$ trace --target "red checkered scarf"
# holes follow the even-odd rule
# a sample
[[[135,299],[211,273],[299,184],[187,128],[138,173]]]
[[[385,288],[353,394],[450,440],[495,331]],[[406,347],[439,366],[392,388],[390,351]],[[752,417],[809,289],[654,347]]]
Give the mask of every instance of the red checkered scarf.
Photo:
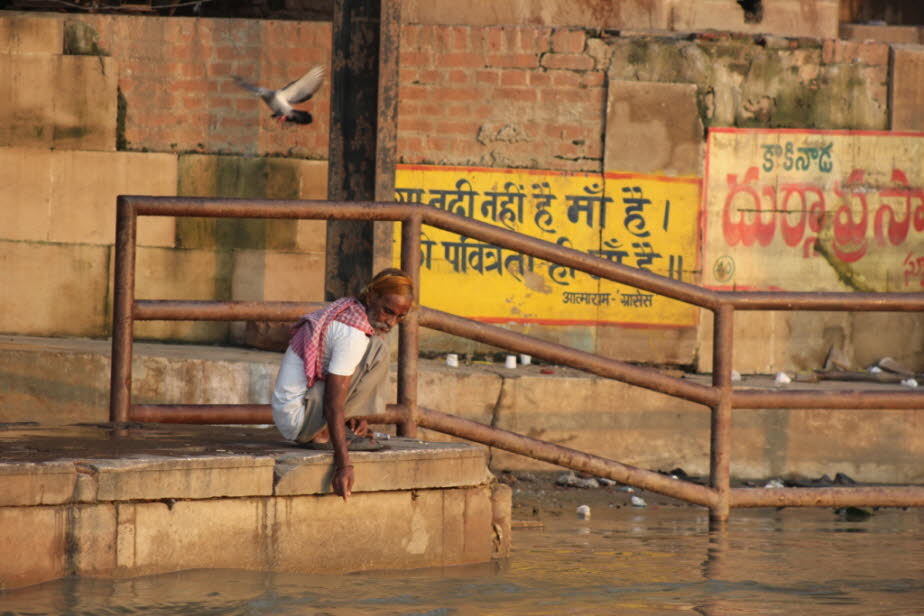
[[[356,298],[348,297],[334,301],[324,308],[304,316],[292,327],[293,335],[289,345],[304,362],[308,388],[318,380],[324,380],[326,376],[323,371],[322,363],[324,355],[324,333],[332,321],[337,321],[358,329],[369,335],[373,335],[374,331],[369,322],[365,308]]]

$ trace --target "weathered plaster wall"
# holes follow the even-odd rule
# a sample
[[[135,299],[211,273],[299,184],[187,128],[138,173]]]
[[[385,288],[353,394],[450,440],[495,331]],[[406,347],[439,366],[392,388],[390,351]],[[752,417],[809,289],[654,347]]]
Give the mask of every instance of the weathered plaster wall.
[[[674,40],[647,36],[614,38],[608,41],[612,53],[608,65],[610,77],[629,80],[688,83],[697,84],[704,126],[867,129],[888,129],[888,95],[889,45],[875,41],[859,42],[831,40],[741,36],[725,33],[707,33],[696,36],[694,40]]]

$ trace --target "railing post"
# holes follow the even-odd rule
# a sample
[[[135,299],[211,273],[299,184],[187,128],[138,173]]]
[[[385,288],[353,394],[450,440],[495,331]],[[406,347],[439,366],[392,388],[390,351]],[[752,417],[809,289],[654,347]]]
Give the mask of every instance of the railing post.
[[[114,251],[114,277],[113,300],[110,399],[110,421],[116,423],[128,422],[131,405],[132,354],[133,336],[133,314],[135,271],[136,213],[134,206],[119,196],[117,203],[116,233]]]
[[[397,387],[398,403],[403,407],[406,419],[397,426],[399,436],[416,437],[417,433],[418,413],[417,393],[418,373],[419,337],[418,310],[412,310],[401,325],[399,333],[398,378]],[[401,264],[403,271],[412,279],[414,286],[414,304],[419,306],[420,288],[420,236],[422,221],[420,214],[416,214],[401,222]]]
[[[718,494],[716,505],[710,509],[710,525],[714,528],[723,526],[728,519],[730,511],[730,472],[732,405],[732,378],[734,307],[724,303],[718,306],[714,313],[713,360],[713,386],[720,390],[719,402],[712,407],[711,420],[711,447],[710,470],[711,485]]]

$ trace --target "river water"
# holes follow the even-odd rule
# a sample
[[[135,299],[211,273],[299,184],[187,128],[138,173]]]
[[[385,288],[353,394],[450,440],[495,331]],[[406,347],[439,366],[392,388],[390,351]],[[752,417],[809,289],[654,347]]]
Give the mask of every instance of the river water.
[[[839,515],[828,509],[734,510],[726,532],[709,533],[706,511],[685,507],[593,511],[591,520],[580,521],[568,514],[544,520],[542,528],[514,530],[514,552],[508,560],[478,566],[327,576],[230,570],[185,572],[124,580],[68,579],[0,593],[0,615],[75,614],[85,616],[108,615],[371,615],[438,616],[473,614],[522,615],[543,614],[618,614],[791,615],[924,615],[924,509],[882,509],[868,518]]]

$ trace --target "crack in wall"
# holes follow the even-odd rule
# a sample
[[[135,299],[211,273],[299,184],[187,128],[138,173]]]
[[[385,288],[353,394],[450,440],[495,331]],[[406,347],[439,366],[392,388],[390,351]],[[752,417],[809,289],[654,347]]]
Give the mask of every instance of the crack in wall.
[[[509,407],[511,403],[510,396],[507,385],[508,380],[515,377],[509,377],[502,375],[498,375],[501,380],[497,398],[491,410],[491,417],[490,426],[493,428],[498,428],[501,416],[501,412],[504,407]],[[488,447],[488,468],[493,467],[493,463],[494,447]]]
[[[827,216],[813,246],[814,251],[821,255],[834,271],[841,283],[854,291],[875,293],[880,291],[867,282],[864,276],[858,272],[849,264],[839,259],[833,251],[833,217]]]

